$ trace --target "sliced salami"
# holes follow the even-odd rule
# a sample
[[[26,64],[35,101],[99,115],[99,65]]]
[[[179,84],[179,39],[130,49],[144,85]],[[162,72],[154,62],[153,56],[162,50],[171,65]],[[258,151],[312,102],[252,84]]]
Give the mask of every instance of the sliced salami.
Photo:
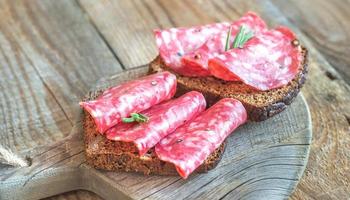
[[[198,92],[193,91],[187,93],[176,99],[167,101],[167,102],[157,105],[141,113],[149,118],[147,122],[141,123],[120,123],[108,130],[107,129],[106,135],[108,139],[112,140],[128,142],[133,142],[137,148],[141,156],[157,144],[161,139],[189,120],[196,116],[200,113],[205,110],[206,102],[202,94]]]
[[[258,90],[262,90],[263,91],[281,87],[291,81],[298,72],[302,56],[300,47],[293,45],[293,42],[296,38],[293,32],[286,27],[279,27],[275,29],[264,31],[256,35],[244,45],[244,48],[239,48],[231,49],[209,60],[209,69],[212,75],[218,78],[229,81],[239,79],[246,84]]]
[[[80,102],[81,107],[91,114],[95,122],[97,129],[100,133],[104,133],[108,129],[120,122],[123,117],[127,117],[130,113],[143,111],[161,102],[169,99],[173,97],[176,91],[176,76],[168,72],[163,72],[161,73],[154,74],[113,87],[105,91],[95,100],[84,102]]]
[[[198,76],[209,76],[210,74],[208,67],[208,60],[213,58],[225,51],[226,40],[227,40],[229,29],[231,29],[231,33],[230,37],[229,44],[232,44],[241,26],[245,26],[246,27],[255,34],[258,34],[263,31],[267,29],[267,27],[265,23],[259,16],[252,12],[248,12],[241,18],[237,21],[234,22],[224,30],[216,35],[212,35],[202,46],[195,50],[187,54],[182,57],[182,64],[186,67],[187,71]],[[202,73],[196,73],[200,71]]]
[[[200,115],[184,125],[180,127],[174,132],[164,138],[156,145],[155,150],[157,155],[161,160],[172,163],[174,164],[178,172],[183,178],[187,178],[189,174],[193,172],[196,168],[204,162],[204,161],[225,139],[228,136],[240,125],[246,122],[247,118],[247,114],[245,109],[241,103],[237,100],[229,98],[226,98],[221,100]]]
[[[177,28],[173,28],[161,30],[154,30],[154,34],[156,39],[156,43],[158,47],[160,56],[167,66],[176,72],[183,75],[188,76],[200,76],[207,75],[208,71],[203,71],[201,68],[197,69],[189,67],[184,66],[180,59],[185,55],[189,53],[200,47],[211,37],[222,32],[225,32],[230,25],[227,21],[222,23],[218,23],[201,26],[197,26],[188,28],[183,27]]]

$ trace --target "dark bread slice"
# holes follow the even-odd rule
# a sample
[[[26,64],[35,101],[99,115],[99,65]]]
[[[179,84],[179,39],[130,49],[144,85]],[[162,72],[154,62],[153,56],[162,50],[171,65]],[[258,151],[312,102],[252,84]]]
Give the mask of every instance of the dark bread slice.
[[[301,47],[303,57],[299,71],[295,78],[285,86],[281,88],[264,91],[258,91],[240,82],[233,82],[221,80],[213,77],[188,77],[180,75],[176,73],[167,67],[165,65],[159,56],[154,59],[149,65],[149,74],[166,70],[174,73],[177,77],[177,95],[181,95],[189,91],[195,90],[203,93],[207,101],[207,105],[210,106],[219,100],[223,98],[231,97],[241,101],[247,110],[249,120],[254,121],[263,121],[283,111],[294,99],[296,97],[305,81],[308,70],[308,52],[306,48]]]
[[[139,157],[137,149],[133,143],[108,140],[105,136],[97,132],[94,120],[88,112],[84,112],[83,125],[85,144],[85,152],[87,163],[95,168],[100,169],[116,171],[139,172],[148,175],[152,174],[163,175],[178,175],[174,165],[170,163],[162,161],[157,157],[154,148],[150,149],[144,156]],[[226,141],[221,146],[214,151],[205,161],[202,165],[197,168],[195,172],[200,173],[206,172],[211,169],[215,168],[219,161],[220,161],[225,149]],[[91,100],[96,98],[103,91],[91,92],[86,100]]]

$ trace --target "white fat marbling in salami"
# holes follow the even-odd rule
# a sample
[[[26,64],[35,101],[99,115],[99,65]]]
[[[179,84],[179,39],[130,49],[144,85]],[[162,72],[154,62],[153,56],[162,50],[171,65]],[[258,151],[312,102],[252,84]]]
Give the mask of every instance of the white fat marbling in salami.
[[[149,149],[153,147],[164,137],[186,122],[205,110],[206,104],[205,98],[201,93],[194,91],[187,93],[176,99],[170,100],[161,104],[154,106],[140,113],[148,117],[148,121],[143,123],[120,123],[105,132],[108,139],[112,140],[128,142],[133,142],[137,148],[141,156],[146,153]]]
[[[149,108],[152,106],[169,99],[173,97],[176,91],[176,76],[168,72],[163,72],[143,77],[139,79],[128,82],[106,90],[95,100],[84,102],[80,102],[81,107],[91,114],[95,122],[97,129],[100,133],[104,133],[108,129],[120,122],[123,117],[127,117],[134,112],[140,112]]]
[[[219,147],[224,140],[228,136],[240,125],[246,122],[247,118],[247,113],[240,101],[230,98],[226,98],[221,100],[192,120],[179,128],[160,141],[155,147],[156,155],[162,160],[174,164],[178,172],[183,178],[187,178],[189,174],[193,172],[196,168],[202,164],[205,160],[215,149]]]
[[[294,78],[298,72],[302,57],[302,54],[300,46],[292,44],[296,37],[292,31],[285,27],[278,27],[278,28],[261,32],[257,34],[245,44],[243,48],[237,48],[231,49],[209,60],[209,69],[212,75],[218,78],[229,81],[238,79],[255,89],[264,91],[284,86]]]
[[[211,36],[202,46],[195,50],[189,53],[185,54],[182,58],[182,62],[183,66],[186,66],[187,71],[193,71],[192,75],[197,71],[201,71],[206,75],[210,75],[208,67],[208,60],[224,52],[225,50],[226,40],[228,36],[229,29],[231,28],[231,32],[229,44],[232,44],[241,26],[245,26],[247,28],[255,34],[258,34],[263,31],[267,29],[267,27],[265,23],[259,16],[252,12],[248,12],[242,17],[238,20],[232,23],[220,32],[217,34]]]

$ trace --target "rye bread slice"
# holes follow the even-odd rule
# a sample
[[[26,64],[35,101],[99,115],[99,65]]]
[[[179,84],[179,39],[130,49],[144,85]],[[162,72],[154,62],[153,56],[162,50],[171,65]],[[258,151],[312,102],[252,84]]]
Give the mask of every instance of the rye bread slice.
[[[220,99],[229,97],[234,98],[242,102],[248,113],[248,119],[252,121],[263,121],[281,112],[289,105],[290,105],[297,95],[305,82],[308,69],[308,52],[305,47],[301,47],[303,58],[298,73],[294,79],[285,86],[280,88],[266,91],[258,91],[240,82],[225,81],[212,77],[188,77],[180,75],[173,71],[165,65],[159,55],[149,64],[149,74],[166,70],[174,73],[177,77],[177,97],[189,91],[195,90],[203,93],[207,101],[208,106],[212,105]]]
[[[170,163],[162,161],[156,155],[154,148],[150,149],[144,156],[140,157],[134,144],[125,142],[108,140],[104,135],[98,133],[93,119],[89,113],[84,111],[83,121],[83,125],[85,145],[85,152],[87,163],[95,168],[114,171],[138,172],[147,175],[155,174],[156,175],[178,175],[174,165]],[[203,173],[216,167],[220,160],[225,149],[226,141],[225,141],[206,159],[204,163],[195,170],[196,173]],[[96,98],[102,91],[89,92],[89,96],[85,100],[91,100]]]

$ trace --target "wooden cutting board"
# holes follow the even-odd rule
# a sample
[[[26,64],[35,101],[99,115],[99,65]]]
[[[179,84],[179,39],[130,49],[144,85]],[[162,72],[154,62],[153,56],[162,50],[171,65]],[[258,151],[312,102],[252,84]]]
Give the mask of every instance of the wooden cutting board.
[[[73,190],[80,189],[91,190],[106,199],[178,199],[186,198],[227,199],[286,199],[294,189],[303,173],[307,162],[312,134],[310,114],[306,103],[301,93],[291,105],[282,113],[266,121],[257,123],[250,122],[239,128],[228,139],[228,145],[221,161],[217,167],[205,174],[192,175],[186,181],[176,176],[146,176],[139,174],[110,172],[93,169],[85,163],[82,133],[81,115],[76,121],[70,135],[58,142],[37,147],[20,154],[31,157],[32,163],[29,167],[19,168],[13,168],[9,167],[0,169],[0,199],[38,199]],[[120,83],[146,74],[148,67],[140,67],[100,80],[93,90]]]

